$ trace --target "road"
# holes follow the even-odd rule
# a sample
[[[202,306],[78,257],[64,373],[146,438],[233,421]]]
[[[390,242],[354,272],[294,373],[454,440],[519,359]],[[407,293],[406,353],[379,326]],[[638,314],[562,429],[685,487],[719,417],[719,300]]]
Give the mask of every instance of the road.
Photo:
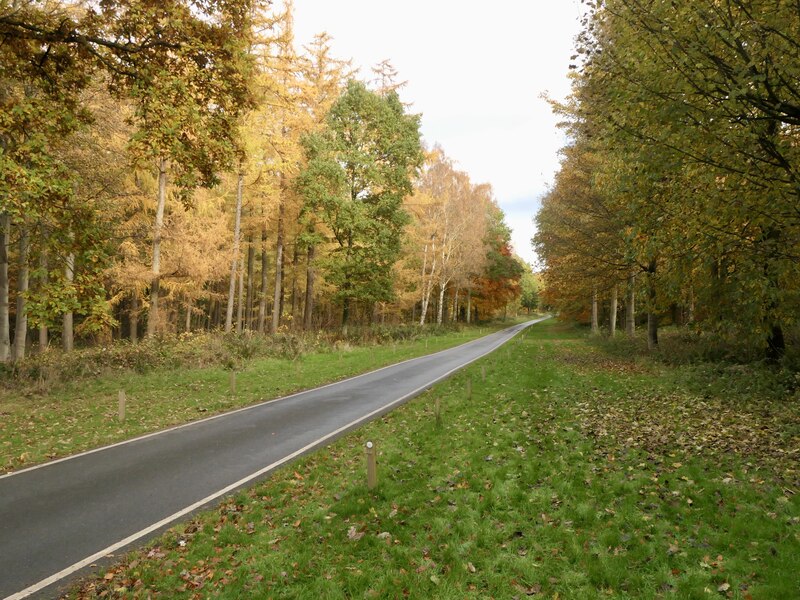
[[[459,369],[496,349],[535,321],[530,321],[444,351],[407,361],[326,386],[49,463],[0,477],[0,598],[49,597],[106,556],[140,544],[176,522],[253,481],[265,478],[272,470],[393,409]]]

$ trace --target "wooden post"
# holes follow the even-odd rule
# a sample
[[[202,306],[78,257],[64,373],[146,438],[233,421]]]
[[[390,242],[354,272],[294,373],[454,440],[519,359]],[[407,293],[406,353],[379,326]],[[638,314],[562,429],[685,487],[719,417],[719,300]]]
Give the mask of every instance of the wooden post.
[[[367,483],[368,489],[372,489],[376,486],[377,482],[376,448],[372,441],[367,441],[366,444],[367,470]]]
[[[486,369],[485,365],[482,365],[481,368],[481,373],[482,381],[485,381],[486,379]]]
[[[236,374],[235,370],[231,370],[230,375],[230,391],[231,395],[236,395]]]
[[[121,423],[125,421],[126,413],[126,394],[124,390],[119,390],[118,395],[118,419]]]

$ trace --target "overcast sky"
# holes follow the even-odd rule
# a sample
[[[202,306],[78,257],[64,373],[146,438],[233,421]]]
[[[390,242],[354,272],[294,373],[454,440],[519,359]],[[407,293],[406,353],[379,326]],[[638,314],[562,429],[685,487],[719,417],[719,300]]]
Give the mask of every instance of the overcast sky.
[[[556,128],[557,119],[541,96],[543,92],[559,100],[569,94],[568,68],[574,37],[579,31],[580,0],[495,0],[491,2],[471,0],[295,0],[295,32],[298,45],[307,44],[315,34],[326,30],[333,37],[332,48],[336,58],[352,58],[363,80],[372,78],[370,67],[388,58],[407,84],[400,93],[403,101],[412,103],[411,110],[422,114],[422,133],[428,146],[438,142],[474,183],[490,183],[513,231],[515,252],[531,263],[535,258],[529,241],[534,231],[532,219],[538,207],[538,201],[558,168],[558,149],[564,144],[563,133]]]

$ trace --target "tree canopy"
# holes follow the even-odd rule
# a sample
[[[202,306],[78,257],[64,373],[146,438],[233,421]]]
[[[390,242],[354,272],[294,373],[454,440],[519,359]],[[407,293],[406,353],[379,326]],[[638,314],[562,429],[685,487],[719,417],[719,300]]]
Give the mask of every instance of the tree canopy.
[[[449,194],[429,194],[431,211],[415,210],[427,174],[437,170],[435,159],[423,166],[418,116],[397,95],[403,86],[389,60],[374,67],[372,85],[358,81],[350,62],[332,56],[329,36],[320,33],[305,49],[294,46],[291,2],[278,6],[258,0],[104,0],[100,2],[0,0],[0,361],[24,359],[26,347],[44,350],[56,339],[69,351],[74,339],[86,343],[213,328],[280,332],[283,328],[332,326],[381,319],[420,321],[420,314],[435,313],[437,321],[473,318],[475,305],[487,316],[511,298],[501,286],[493,299],[487,268],[509,253],[507,237],[490,234],[502,217],[488,186],[475,185],[451,165],[440,173],[455,182]],[[436,268],[425,262],[435,251],[419,241],[435,230],[439,240]],[[37,328],[39,344],[30,344]]]
[[[692,323],[697,332],[729,339],[747,339],[765,348],[770,359],[778,359],[785,349],[784,331],[797,323],[800,235],[798,204],[798,91],[796,85],[800,52],[798,11],[788,3],[703,0],[696,2],[640,2],[636,0],[607,0],[589,8],[585,30],[579,39],[573,99],[559,108],[568,121],[573,144],[565,150],[562,172],[539,217],[538,247],[547,257],[548,287],[560,304],[585,302],[590,288],[608,289],[638,272],[651,322],[663,318]],[[594,199],[592,214],[558,198]],[[580,284],[569,289],[558,282],[575,281],[569,270],[581,273]],[[565,228],[574,239],[561,248]],[[576,212],[586,217],[576,226]],[[581,231],[592,232],[589,240]]]

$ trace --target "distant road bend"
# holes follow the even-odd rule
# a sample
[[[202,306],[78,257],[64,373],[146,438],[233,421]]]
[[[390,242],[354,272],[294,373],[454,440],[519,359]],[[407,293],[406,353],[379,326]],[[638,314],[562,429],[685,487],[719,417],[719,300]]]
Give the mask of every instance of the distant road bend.
[[[296,458],[393,409],[468,364],[495,350],[538,319],[520,324],[451,349],[410,360],[326,386],[63,459],[0,477],[0,597],[14,600],[30,596],[51,597],[57,594],[56,584],[70,582],[78,572],[136,542],[140,543],[167,527]]]

